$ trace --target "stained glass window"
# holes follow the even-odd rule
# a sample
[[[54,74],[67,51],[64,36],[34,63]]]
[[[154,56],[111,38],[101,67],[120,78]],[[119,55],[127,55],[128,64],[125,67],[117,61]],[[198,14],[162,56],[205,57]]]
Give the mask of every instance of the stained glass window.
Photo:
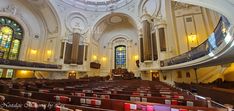
[[[14,71],[13,69],[7,69],[6,79],[7,78],[12,78]]]
[[[115,48],[115,68],[118,69],[119,68],[126,69],[126,46],[121,45],[116,47]]]
[[[21,27],[18,23],[11,19],[6,17],[0,17],[0,58],[14,60],[18,59],[20,44],[21,46],[21,41],[23,38],[23,31]]]
[[[0,78],[2,78],[3,73],[3,69],[0,69]]]

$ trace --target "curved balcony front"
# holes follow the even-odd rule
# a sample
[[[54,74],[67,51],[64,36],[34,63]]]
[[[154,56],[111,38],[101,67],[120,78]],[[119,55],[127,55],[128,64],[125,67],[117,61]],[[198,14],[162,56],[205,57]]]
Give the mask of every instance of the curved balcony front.
[[[189,67],[199,67],[215,65],[234,62],[234,57],[232,57],[234,54],[233,42],[234,38],[234,34],[232,33],[233,29],[233,27],[227,19],[223,16],[220,19],[218,24],[211,35],[209,36],[207,40],[198,46],[193,49],[192,50],[180,55],[161,61],[160,62],[161,68],[162,70],[175,69]]]

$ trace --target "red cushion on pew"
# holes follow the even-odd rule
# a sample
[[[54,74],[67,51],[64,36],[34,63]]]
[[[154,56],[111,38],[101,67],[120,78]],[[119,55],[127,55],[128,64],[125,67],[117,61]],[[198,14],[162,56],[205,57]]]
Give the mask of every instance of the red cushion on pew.
[[[125,111],[137,110],[137,105],[136,104],[126,103],[124,105]]]
[[[141,94],[138,92],[133,92],[132,95],[139,96]]]
[[[174,95],[173,98],[178,99],[184,99],[184,96],[176,95]]]
[[[172,100],[171,103],[173,105],[178,105],[178,101],[176,100]]]
[[[101,104],[101,100],[91,99],[86,99],[85,102],[86,100],[86,104],[96,106],[100,106]]]
[[[186,109],[181,109],[178,111],[189,111]]]
[[[64,96],[54,96],[55,100],[60,102],[63,103],[67,103],[71,102],[71,98]]]
[[[175,108],[171,108],[171,111],[189,111],[186,109],[181,109]]]
[[[154,107],[150,105],[147,105],[147,111],[154,111]]]

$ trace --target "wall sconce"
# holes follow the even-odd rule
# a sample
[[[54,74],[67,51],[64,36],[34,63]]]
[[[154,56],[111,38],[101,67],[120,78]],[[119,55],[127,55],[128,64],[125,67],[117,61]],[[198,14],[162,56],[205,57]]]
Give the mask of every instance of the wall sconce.
[[[106,57],[102,57],[102,61],[106,62],[105,61],[108,59]]]
[[[75,73],[77,71],[70,71],[71,73]]]
[[[193,34],[189,34],[191,35],[188,35],[188,38],[189,42],[193,42],[191,43],[196,42],[197,42],[197,35]]]
[[[47,50],[47,55],[50,57],[52,55],[52,51],[51,50]]]
[[[97,60],[97,56],[95,55],[92,56],[92,57],[95,62]]]
[[[28,71],[26,70],[21,70],[21,74],[27,74]]]
[[[37,50],[31,49],[30,53],[31,51],[31,55],[32,53],[33,55],[37,54]]]
[[[134,57],[135,60],[138,60],[139,58],[138,54],[137,56],[136,54]]]

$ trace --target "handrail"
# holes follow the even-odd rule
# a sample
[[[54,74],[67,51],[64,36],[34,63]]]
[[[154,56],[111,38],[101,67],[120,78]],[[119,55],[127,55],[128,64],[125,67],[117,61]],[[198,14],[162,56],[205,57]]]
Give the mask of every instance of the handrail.
[[[223,16],[221,16],[219,22],[215,28],[213,32],[208,38],[208,39],[201,44],[189,51],[180,55],[174,57],[161,61],[160,62],[161,67],[174,65],[182,63],[191,61],[197,59],[206,55],[210,53],[216,49],[223,43],[228,32],[229,27],[230,29],[230,24],[228,20]]]
[[[196,94],[193,93],[188,90],[186,90],[176,86],[176,85],[169,84],[167,83],[169,85],[172,87],[173,87],[181,91],[187,92],[186,93],[191,95],[197,98],[203,99],[204,100],[209,101],[214,104],[220,107],[227,109],[227,111],[232,110],[230,111],[234,111],[234,109],[230,109],[230,108],[222,104],[217,102],[210,99],[207,99],[207,98],[200,95]]]

